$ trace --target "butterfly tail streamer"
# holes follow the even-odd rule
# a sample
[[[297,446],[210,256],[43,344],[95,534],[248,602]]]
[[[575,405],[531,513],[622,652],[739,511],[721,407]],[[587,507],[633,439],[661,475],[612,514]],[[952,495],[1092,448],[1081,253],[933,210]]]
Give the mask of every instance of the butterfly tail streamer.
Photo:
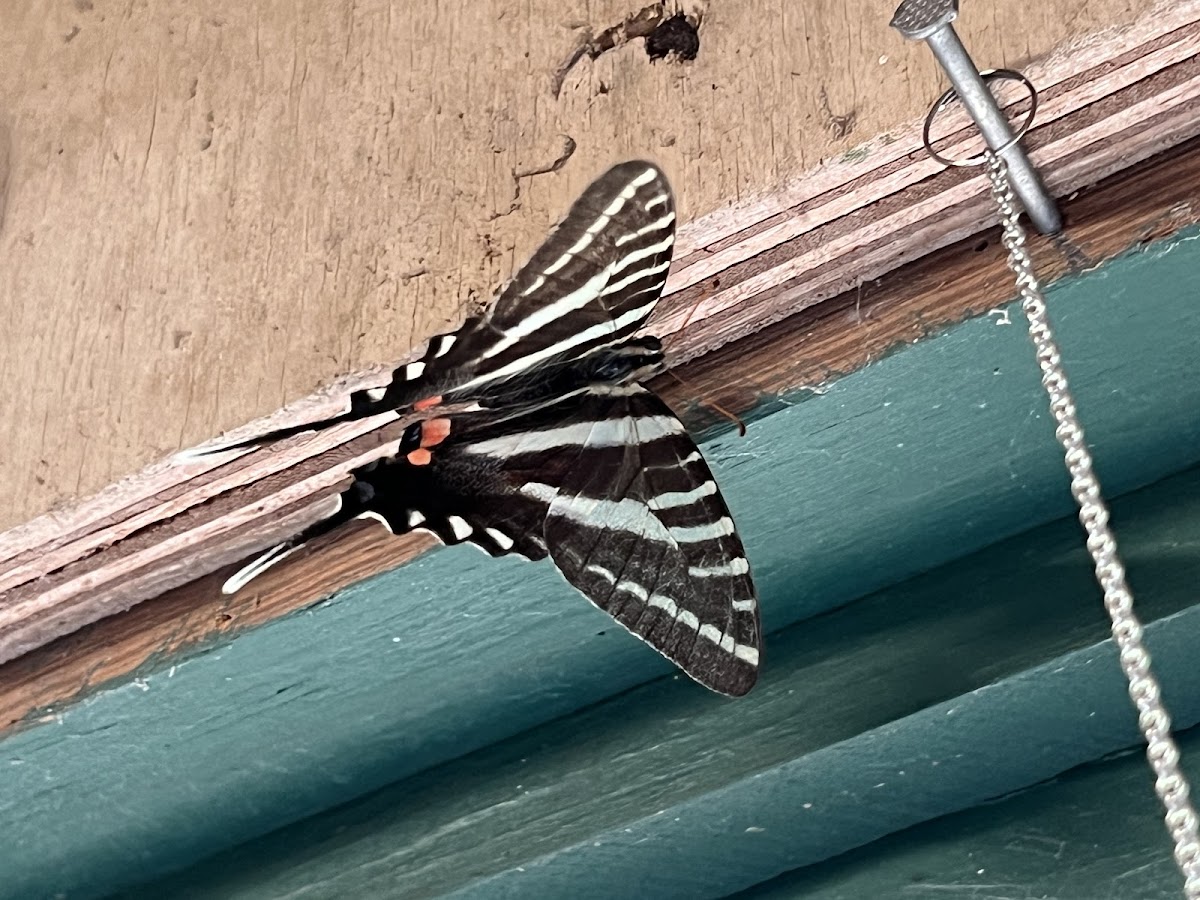
[[[361,518],[372,518],[384,521],[369,509],[370,488],[357,476],[354,483],[338,497],[338,506],[334,511],[295,536],[268,549],[241,567],[223,583],[221,591],[226,595],[235,594],[260,575],[303,548],[313,540],[333,531],[352,519]]]
[[[238,593],[249,583],[260,575],[304,546],[293,539],[278,544],[264,552],[241,568],[231,576],[222,584],[221,593],[228,596]]]

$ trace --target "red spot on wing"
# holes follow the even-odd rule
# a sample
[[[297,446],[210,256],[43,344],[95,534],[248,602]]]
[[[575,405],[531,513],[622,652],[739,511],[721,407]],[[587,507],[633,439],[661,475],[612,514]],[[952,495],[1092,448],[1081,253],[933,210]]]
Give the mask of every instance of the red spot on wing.
[[[442,417],[428,420],[422,423],[420,447],[425,448],[437,446],[449,436],[451,428],[451,419]]]
[[[409,463],[416,466],[429,465],[432,459],[432,455],[429,450],[422,447],[408,453],[406,457]]]
[[[417,411],[421,411],[429,409],[436,406],[441,403],[443,399],[441,395],[435,396],[423,399],[413,404],[413,409]]]

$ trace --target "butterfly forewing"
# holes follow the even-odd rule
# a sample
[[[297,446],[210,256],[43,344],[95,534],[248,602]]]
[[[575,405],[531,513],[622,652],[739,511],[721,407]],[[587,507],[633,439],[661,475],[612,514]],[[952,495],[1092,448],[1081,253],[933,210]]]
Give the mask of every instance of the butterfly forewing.
[[[637,161],[614,166],[589,186],[558,225],[487,310],[467,320],[457,332],[432,338],[423,360],[397,369],[392,383],[378,406],[408,405],[430,396],[483,397],[494,395],[502,384],[554,359],[580,356],[599,346],[619,343],[635,332],[651,313],[665,284],[674,242],[675,208],[669,186],[662,172],[652,163]]]

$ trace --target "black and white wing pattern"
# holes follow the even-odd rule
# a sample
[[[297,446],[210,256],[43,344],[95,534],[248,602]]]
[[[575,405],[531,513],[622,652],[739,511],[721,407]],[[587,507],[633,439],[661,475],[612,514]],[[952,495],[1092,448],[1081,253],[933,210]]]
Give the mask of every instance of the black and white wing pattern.
[[[514,383],[526,383],[531,372],[561,360],[581,357],[599,347],[620,343],[640,328],[655,307],[667,278],[674,242],[675,206],[665,175],[650,162],[634,161],[616,165],[593,182],[487,310],[467,320],[456,332],[432,338],[423,359],[398,369],[382,397],[357,399],[364,412],[408,406],[434,396],[448,402],[469,397],[490,406],[506,399]]]
[[[681,423],[658,397],[634,383],[625,397],[588,396],[576,429],[586,426],[589,434],[560,486],[532,480],[518,489],[522,495],[550,501],[544,531],[552,559],[565,577],[588,598],[702,684],[724,694],[743,696],[756,682],[760,655],[760,623],[755,590],[742,544],[712,473]]]
[[[225,584],[230,592],[318,535],[356,516],[378,519],[396,533],[426,528],[448,544],[471,542],[493,555],[518,554],[535,561],[549,556],[571,585],[709,689],[736,696],[747,693],[757,678],[761,649],[757,598],[742,544],[711,472],[681,423],[661,400],[637,382],[661,369],[662,355],[658,339],[631,337],[653,310],[665,282],[674,239],[674,206],[666,179],[652,163],[636,162],[618,165],[596,180],[492,305],[453,334],[433,338],[423,359],[399,369],[385,391],[354,397],[349,418],[395,408],[427,416],[408,428],[395,456],[358,470],[335,515],[252,562]]]
[[[427,465],[411,465],[401,456],[358,474],[356,496],[370,497],[366,505],[396,533],[422,528],[433,531],[447,545],[470,541],[495,556],[514,553],[536,560],[549,555],[565,578],[593,602],[704,685],[725,694],[744,695],[755,683],[760,653],[759,620],[756,595],[742,545],[713,475],[680,421],[657,396],[637,384],[597,386],[580,395],[510,417],[472,416],[458,418],[448,436],[437,444]]]

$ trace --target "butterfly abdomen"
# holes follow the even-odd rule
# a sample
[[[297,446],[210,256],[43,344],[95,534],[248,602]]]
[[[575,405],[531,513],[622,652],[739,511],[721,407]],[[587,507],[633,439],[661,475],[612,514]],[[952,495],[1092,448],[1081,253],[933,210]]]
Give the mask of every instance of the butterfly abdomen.
[[[492,409],[524,410],[548,401],[558,401],[598,386],[631,384],[651,378],[663,370],[663,355],[660,341],[655,337],[636,338],[619,345],[599,348],[581,358],[569,357],[552,361],[474,394],[472,398],[481,406]]]

